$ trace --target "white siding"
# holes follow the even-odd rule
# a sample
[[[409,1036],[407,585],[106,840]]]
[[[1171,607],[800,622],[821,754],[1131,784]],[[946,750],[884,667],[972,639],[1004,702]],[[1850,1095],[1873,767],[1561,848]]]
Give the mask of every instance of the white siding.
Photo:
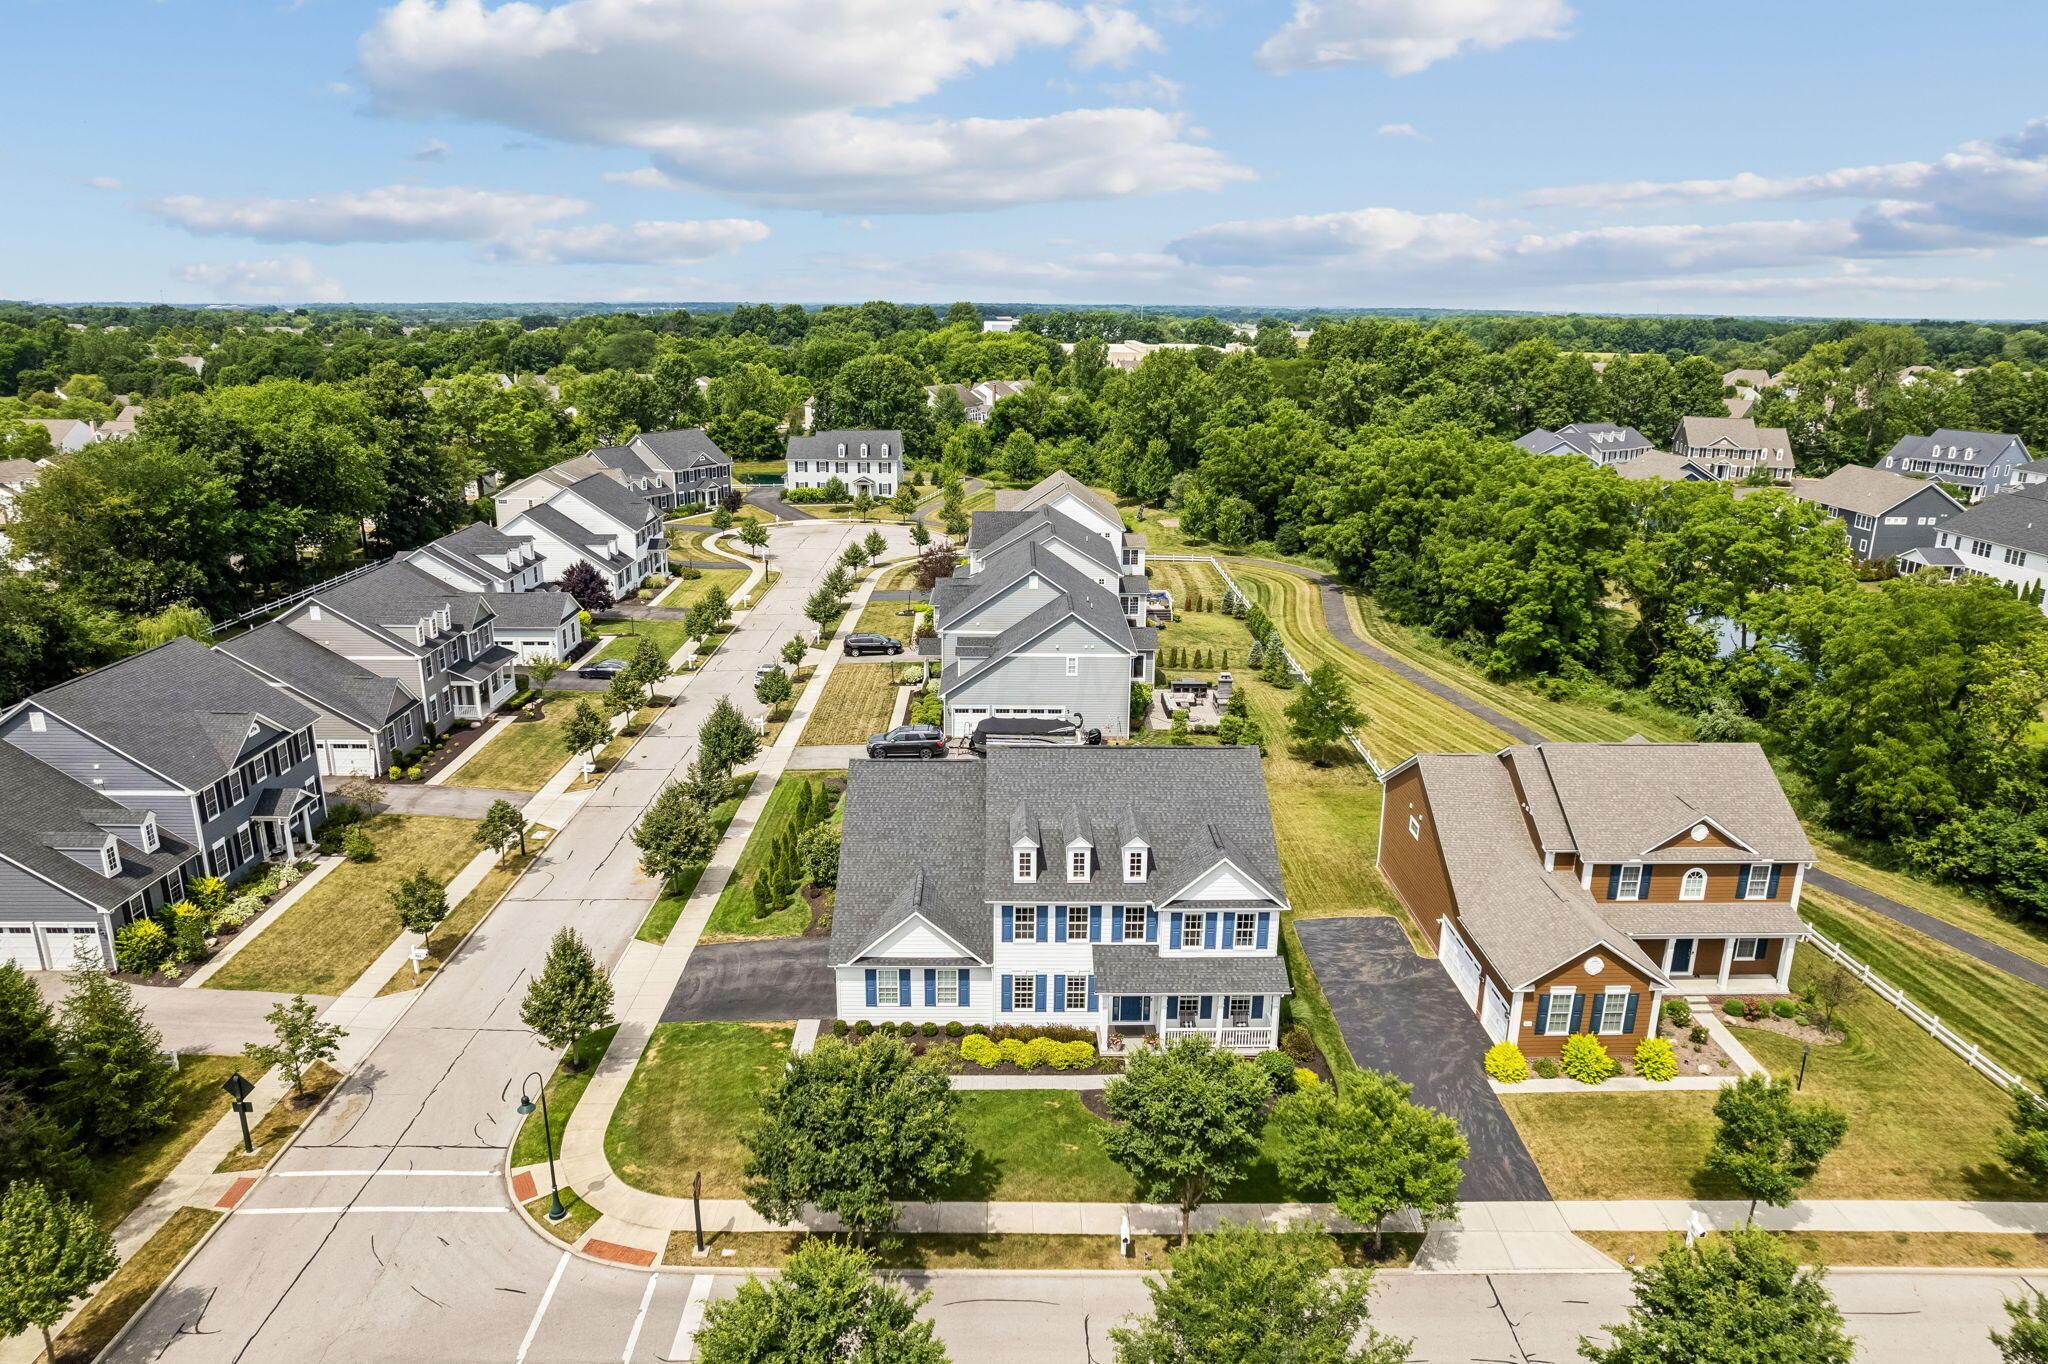
[[[872,1022],[920,1023],[931,1021],[943,1024],[954,1020],[969,1025],[987,1025],[993,1021],[994,991],[987,968],[969,968],[969,1003],[965,1006],[926,1006],[922,1003],[924,968],[911,966],[912,996],[915,1002],[908,1006],[869,1008],[865,1002],[866,967],[840,967],[835,970],[835,986],[839,1017],[851,1020],[867,1019]]]

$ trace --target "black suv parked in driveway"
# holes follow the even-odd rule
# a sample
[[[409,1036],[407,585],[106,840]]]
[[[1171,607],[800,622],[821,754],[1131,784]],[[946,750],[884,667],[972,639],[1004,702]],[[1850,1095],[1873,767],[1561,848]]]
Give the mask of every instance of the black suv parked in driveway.
[[[873,654],[901,654],[904,650],[904,645],[894,638],[876,633],[854,633],[846,637],[843,644],[843,653],[849,656]]]
[[[896,758],[937,759],[946,757],[947,741],[939,727],[928,725],[905,725],[871,737],[866,744],[868,757],[879,759]]]

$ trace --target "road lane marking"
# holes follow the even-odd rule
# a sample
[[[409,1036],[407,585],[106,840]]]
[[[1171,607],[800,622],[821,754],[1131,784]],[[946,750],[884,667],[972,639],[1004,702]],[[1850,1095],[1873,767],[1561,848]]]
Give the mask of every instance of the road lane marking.
[[[241,1208],[237,1215],[306,1215],[415,1213],[428,1214],[500,1214],[510,1212],[509,1208],[502,1205],[327,1205],[315,1206]]]
[[[515,1364],[523,1364],[570,1259],[570,1252],[564,1251],[558,1261],[515,1356]]]
[[[492,1178],[498,1177],[500,1172],[493,1170],[355,1169],[336,1170],[301,1170],[272,1172],[272,1178],[386,1177]]]
[[[633,1355],[645,1321],[656,1286],[662,1276],[650,1274],[639,1308],[626,1341],[622,1357],[622,1364],[632,1364]]]
[[[706,1301],[713,1281],[707,1273],[694,1276],[668,1359],[685,1363],[696,1358],[695,1334],[702,1327]]]

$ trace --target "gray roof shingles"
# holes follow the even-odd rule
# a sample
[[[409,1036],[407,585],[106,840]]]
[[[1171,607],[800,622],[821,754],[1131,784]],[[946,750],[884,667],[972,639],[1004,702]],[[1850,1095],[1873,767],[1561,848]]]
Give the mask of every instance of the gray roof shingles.
[[[79,839],[50,837],[72,829],[91,830],[85,845],[98,847],[105,836],[100,827],[141,820],[142,816],[9,744],[0,743],[0,855],[96,906],[113,909],[192,857],[195,850],[159,829],[159,847],[153,854],[117,838],[121,869],[114,877],[105,877],[51,847],[52,842],[80,843]]]
[[[2048,553],[2048,500],[2035,488],[2019,488],[1984,500],[1943,522],[1941,528],[1952,536],[1985,541],[2000,547],[2015,548],[2037,553]]]
[[[276,620],[217,646],[226,653],[295,690],[334,713],[371,730],[381,729],[389,720],[418,704],[395,680],[378,675],[333,652]]]

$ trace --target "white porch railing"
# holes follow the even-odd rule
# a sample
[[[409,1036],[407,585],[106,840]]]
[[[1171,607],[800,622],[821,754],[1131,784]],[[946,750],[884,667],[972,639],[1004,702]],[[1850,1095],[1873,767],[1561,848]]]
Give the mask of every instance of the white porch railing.
[[[1241,1028],[1210,1026],[1186,1026],[1168,1025],[1161,1029],[1162,1042],[1169,1044],[1185,1036],[1203,1036],[1218,1046],[1227,1049],[1272,1049],[1277,1041],[1274,1030],[1265,1026]]]
[[[1984,1054],[1979,1044],[1964,1038],[1930,1012],[1910,999],[1903,990],[1878,977],[1869,965],[1860,961],[1808,924],[1808,940],[1825,955],[1845,966],[1867,986],[1962,1059],[1964,1063],[2007,1091],[2024,1083],[2023,1079]]]

